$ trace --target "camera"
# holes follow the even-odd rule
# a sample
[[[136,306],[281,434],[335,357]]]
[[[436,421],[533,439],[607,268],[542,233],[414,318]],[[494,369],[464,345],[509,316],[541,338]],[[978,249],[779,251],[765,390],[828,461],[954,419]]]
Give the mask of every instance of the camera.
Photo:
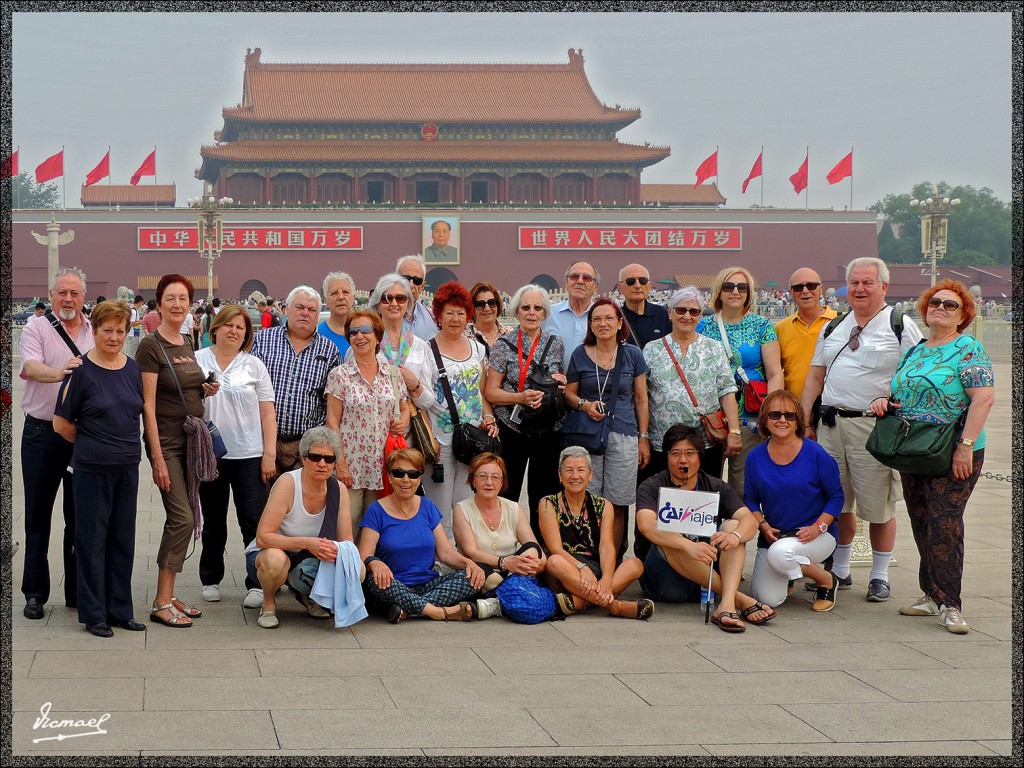
[[[603,414],[605,413],[605,405],[602,401],[598,400],[595,404],[597,412]]]
[[[205,381],[206,384],[214,384],[217,380],[217,376],[215,371],[210,371],[210,372]]]
[[[434,483],[444,483],[444,465],[437,461],[433,466],[431,478]]]
[[[516,425],[521,424],[523,416],[523,412],[521,404],[516,404],[512,410],[509,419],[509,423]]]

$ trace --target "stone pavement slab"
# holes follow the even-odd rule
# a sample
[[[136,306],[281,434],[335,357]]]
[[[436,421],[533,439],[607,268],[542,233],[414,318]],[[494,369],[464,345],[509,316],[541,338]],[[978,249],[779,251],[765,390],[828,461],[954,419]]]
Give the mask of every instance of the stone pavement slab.
[[[972,701],[968,707],[956,702],[896,703],[852,703],[840,709],[819,707],[812,705],[781,705],[785,709],[834,741],[900,741],[933,740],[939,735],[946,735],[957,740],[1010,739],[1012,729],[1010,711],[1005,701]]]
[[[811,756],[885,756],[889,757],[910,756],[934,756],[937,766],[948,762],[950,757],[961,756],[993,756],[997,754],[1011,754],[1007,752],[1000,752],[993,746],[1004,742],[951,741],[891,742],[872,741],[856,743],[834,743],[826,742],[794,744],[768,744],[754,743],[727,745],[709,744],[703,746],[710,754],[720,756],[751,755],[778,756],[794,755]]]
[[[540,676],[538,675],[464,675],[429,677],[409,677],[387,676],[381,678],[396,707],[404,709],[427,709],[439,703],[448,708],[477,708],[484,709],[498,705],[502,707],[532,707],[547,701],[553,690],[571,690],[579,700],[619,706],[644,704],[643,700],[614,676],[606,674],[555,674]],[[443,690],[451,692],[439,702],[438,692]]]
[[[979,669],[947,669],[932,675],[921,675],[915,670],[854,671],[849,674],[897,700],[905,702],[987,701],[1008,701],[1011,697],[1011,679],[999,668]]]
[[[330,702],[332,709],[384,708],[393,710],[395,706],[380,678],[376,676],[345,678],[342,685],[335,679],[327,677],[253,677],[220,678],[153,678],[146,680],[145,697],[145,710],[225,710],[309,710],[314,702]],[[339,695],[339,689],[343,689],[345,695]]]

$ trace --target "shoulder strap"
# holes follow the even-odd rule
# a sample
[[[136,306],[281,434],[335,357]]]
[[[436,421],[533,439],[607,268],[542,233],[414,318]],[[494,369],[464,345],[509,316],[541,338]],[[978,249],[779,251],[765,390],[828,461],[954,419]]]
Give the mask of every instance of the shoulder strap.
[[[451,416],[453,427],[458,427],[460,422],[445,368],[436,342],[436,338],[432,338],[429,343],[432,351],[445,397],[448,409]]]
[[[695,409],[699,412],[699,407],[698,402],[693,392],[679,363],[671,349],[666,337],[662,337],[663,343],[667,352],[675,366],[678,373],[687,391]]]
[[[68,347],[74,356],[81,356],[82,354],[79,350],[74,342],[70,337],[60,320],[51,312],[46,315],[49,322]]]
[[[621,312],[623,321],[635,345],[640,349],[641,345],[633,329],[631,324],[626,316],[626,308],[624,303],[621,308]]]
[[[189,410],[182,391],[179,380],[162,342],[158,337],[157,342],[164,356],[176,385],[180,397],[187,417],[189,414]]]
[[[730,345],[725,327],[723,322],[721,313],[719,312],[714,316],[720,331],[721,337],[721,342],[725,350],[731,366],[734,359],[733,352]],[[736,367],[736,375],[743,381],[744,385],[749,383],[749,378],[741,364]]]
[[[825,328],[823,338],[828,338],[835,329],[849,314],[850,310],[846,311],[846,312],[839,314],[834,318],[829,321]]]
[[[610,404],[606,404],[606,418],[614,419],[614,412],[620,385],[623,361],[626,354],[623,344],[618,344],[616,351],[616,361],[611,374],[614,380]]]
[[[327,482],[325,513],[319,533],[320,537],[333,541],[337,541],[337,519],[339,511],[340,501],[340,487],[336,478],[333,475],[328,477]]]
[[[391,380],[393,392],[395,397],[394,418],[399,418],[401,414],[398,380],[399,374],[397,366],[389,364],[389,375]]]
[[[904,327],[904,313],[902,309],[894,308],[891,313],[890,318],[890,326],[894,333],[899,344],[901,344]]]
[[[546,357],[554,338],[554,334],[550,334],[543,349],[538,363],[543,363],[546,359]]]

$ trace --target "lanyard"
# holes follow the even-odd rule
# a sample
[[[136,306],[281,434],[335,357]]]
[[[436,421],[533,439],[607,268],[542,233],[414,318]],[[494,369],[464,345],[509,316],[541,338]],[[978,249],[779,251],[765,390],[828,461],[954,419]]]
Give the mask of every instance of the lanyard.
[[[523,334],[521,330],[518,333],[518,348],[520,375],[519,386],[519,391],[523,391],[527,376],[527,373],[540,339],[541,334],[538,334],[534,341],[524,365],[523,358],[523,346],[522,342]]]

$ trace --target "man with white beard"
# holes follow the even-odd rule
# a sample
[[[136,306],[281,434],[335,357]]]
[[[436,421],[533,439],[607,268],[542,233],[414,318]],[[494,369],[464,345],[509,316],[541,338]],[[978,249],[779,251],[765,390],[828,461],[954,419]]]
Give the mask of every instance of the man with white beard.
[[[21,378],[26,381],[22,404],[25,420],[21,445],[25,506],[25,550],[22,591],[27,601],[22,613],[29,619],[43,619],[50,590],[48,551],[53,507],[59,487],[64,483],[63,499],[64,529],[63,544],[65,604],[77,608],[77,576],[74,550],[75,516],[71,479],[68,469],[74,446],[54,431],[52,422],[61,383],[71,370],[82,364],[81,356],[95,347],[90,321],[83,314],[86,287],[84,274],[78,268],[66,267],[57,270],[49,290],[53,313],[30,318],[20,337]]]

